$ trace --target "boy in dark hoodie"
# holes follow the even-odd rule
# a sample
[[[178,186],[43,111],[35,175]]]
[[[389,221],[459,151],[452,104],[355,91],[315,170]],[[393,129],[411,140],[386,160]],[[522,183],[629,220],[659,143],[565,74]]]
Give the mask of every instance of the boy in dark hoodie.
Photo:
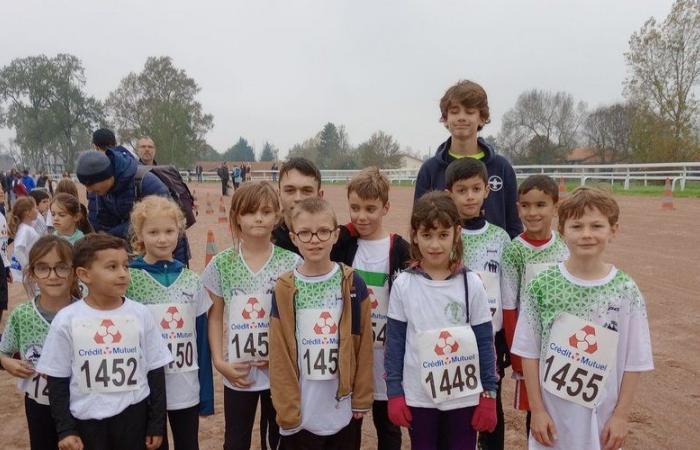
[[[471,157],[481,160],[487,167],[490,193],[484,204],[486,221],[506,230],[511,238],[522,232],[522,225],[519,219],[517,208],[517,182],[514,170],[505,158],[495,153],[494,149],[477,133],[491,120],[486,92],[479,84],[464,79],[448,89],[440,101],[441,121],[452,135],[439,146],[435,155],[423,163],[417,176],[414,201],[428,191],[446,189],[445,170],[452,161],[465,157]]]

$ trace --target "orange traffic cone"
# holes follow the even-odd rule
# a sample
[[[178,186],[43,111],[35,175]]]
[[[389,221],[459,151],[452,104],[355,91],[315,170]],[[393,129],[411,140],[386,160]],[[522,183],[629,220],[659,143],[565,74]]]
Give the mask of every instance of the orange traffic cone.
[[[213,215],[214,213],[213,207],[208,193],[207,192],[206,201],[206,214],[209,215]]]
[[[229,221],[228,220],[226,212],[226,208],[222,198],[220,202],[218,223],[226,223]]]
[[[674,210],[673,195],[670,178],[666,178],[664,191],[662,199],[662,209],[667,210]]]
[[[559,186],[559,198],[562,199],[569,195],[568,194],[565,182],[563,177],[560,177]]]
[[[205,265],[206,267],[217,252],[215,240],[213,231],[210,229],[207,234],[207,240],[205,258]]]

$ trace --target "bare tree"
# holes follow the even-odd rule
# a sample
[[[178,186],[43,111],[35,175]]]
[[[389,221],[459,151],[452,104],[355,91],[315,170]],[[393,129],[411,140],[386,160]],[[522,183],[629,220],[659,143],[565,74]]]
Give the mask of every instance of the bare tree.
[[[604,163],[614,163],[628,160],[632,154],[631,137],[632,129],[635,117],[635,107],[630,104],[622,104],[618,103],[608,106],[601,106],[589,114],[584,121],[583,128],[583,133],[589,146],[593,148],[600,161]]]
[[[576,103],[572,95],[565,92],[559,92],[555,93],[534,89],[522,93],[518,98],[514,107],[504,114],[501,131],[498,137],[499,147],[516,162],[553,163],[564,160],[567,152],[576,145],[579,128],[585,113],[585,104],[581,102]]]
[[[677,0],[665,20],[659,24],[654,18],[650,18],[639,31],[632,34],[629,43],[629,50],[625,55],[629,71],[624,90],[626,97],[646,108],[670,124],[674,137],[678,140],[686,139],[697,125],[694,121],[698,114],[699,104],[693,92],[694,87],[700,82],[700,2],[689,0]]]

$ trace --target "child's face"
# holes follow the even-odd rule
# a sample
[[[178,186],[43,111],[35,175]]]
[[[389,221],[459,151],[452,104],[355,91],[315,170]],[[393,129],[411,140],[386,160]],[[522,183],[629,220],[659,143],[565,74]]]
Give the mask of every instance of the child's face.
[[[42,215],[46,213],[49,208],[50,204],[50,199],[47,198],[40,201],[37,207],[38,210]]]
[[[333,246],[338,238],[338,231],[330,214],[324,212],[313,214],[302,212],[294,219],[293,224],[294,232],[290,232],[290,236],[293,242],[298,248],[302,256],[306,262],[319,263],[330,261],[330,254]]]
[[[79,216],[72,216],[64,207],[57,203],[51,204],[51,212],[53,220],[53,227],[64,235],[72,235],[75,231],[76,226],[79,220]]]
[[[453,185],[449,193],[457,208],[462,219],[469,219],[479,217],[483,208],[483,204],[489,193],[488,185],[478,175],[470,178],[456,181]]]
[[[567,219],[564,225],[562,232],[564,240],[570,252],[572,258],[600,258],[608,244],[616,234],[618,228],[618,224],[611,226],[607,217],[595,208],[587,208],[582,216],[576,219],[572,218]]]
[[[447,111],[447,117],[445,120],[445,124],[453,138],[461,140],[472,138],[477,135],[479,126],[482,126],[484,122],[480,115],[480,111],[476,108],[466,108],[460,104],[451,104]]]
[[[138,235],[144,244],[146,254],[151,259],[157,261],[163,260],[166,261],[172,260],[174,251],[177,245],[179,236],[179,231],[176,220],[172,216],[165,214],[155,214],[146,218]]]
[[[413,239],[419,250],[422,256],[421,265],[426,268],[449,268],[450,264],[450,255],[454,247],[456,239],[459,235],[458,226],[452,227],[445,227],[436,222],[433,227],[427,230],[423,225],[414,233]]]
[[[237,219],[240,229],[241,236],[245,242],[245,237],[254,238],[265,238],[269,239],[273,229],[278,220],[278,214],[271,205],[261,205],[257,211],[251,213],[239,215]]]
[[[549,234],[551,229],[551,224],[556,212],[556,205],[551,196],[538,189],[532,189],[526,193],[519,196],[517,205],[520,218],[529,234]]]
[[[90,267],[79,267],[75,270],[78,276],[88,287],[90,292],[98,295],[116,298],[117,297],[123,297],[128,287],[130,281],[130,277],[128,255],[126,251],[122,249],[107,249],[96,252],[95,257]]]
[[[319,190],[317,180],[312,176],[306,176],[297,170],[293,169],[284,174],[279,182],[280,186],[280,200],[284,213],[290,214],[295,205],[306,198],[315,197],[322,197],[323,192]]]
[[[369,200],[363,199],[353,191],[348,196],[351,222],[361,238],[368,239],[373,239],[382,238],[378,234],[382,232],[382,224],[384,216],[388,213],[389,208],[389,204],[384,204],[380,198]]]
[[[74,278],[74,276],[71,263],[63,260],[55,248],[49,252],[34,263],[31,276],[36,282],[42,295],[53,298],[69,297]]]

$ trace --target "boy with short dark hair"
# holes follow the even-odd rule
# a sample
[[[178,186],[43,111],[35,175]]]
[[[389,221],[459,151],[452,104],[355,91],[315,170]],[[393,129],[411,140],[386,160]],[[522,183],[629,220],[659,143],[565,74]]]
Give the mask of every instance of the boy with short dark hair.
[[[374,356],[374,400],[372,408],[372,418],[377,432],[378,450],[401,449],[401,430],[389,420],[387,409],[388,404],[385,379],[384,356],[389,295],[394,278],[406,267],[410,259],[410,246],[401,236],[387,232],[383,225],[383,220],[389,210],[389,180],[375,167],[370,167],[361,171],[350,180],[347,186],[347,194],[351,223],[346,225],[351,237],[347,243],[345,264],[352,266],[368,286],[371,304]],[[358,450],[361,445],[361,429],[362,419],[355,421]]]
[[[145,447],[149,450],[159,449],[162,441],[166,411],[164,366],[172,362],[172,356],[161,336],[152,316],[146,307],[123,297],[130,281],[126,241],[102,233],[89,235],[76,242],[73,263],[76,274],[90,291],[85,298],[62,309],[53,320],[47,337],[37,371],[48,376],[49,398],[62,449],[109,448],[116,450],[131,450]]]
[[[529,442],[529,449],[592,450],[622,448],[629,429],[629,415],[641,372],[654,370],[645,300],[635,282],[626,274],[604,260],[605,247],[614,239],[618,229],[619,206],[610,194],[598,189],[579,186],[559,206],[559,230],[571,254],[566,261],[541,272],[527,285],[511,351],[521,357],[532,417]]]
[[[496,394],[498,425],[492,433],[480,433],[479,437],[480,447],[486,449],[504,449],[504,417],[501,398],[501,381],[509,364],[509,357],[502,325],[502,308],[500,287],[501,281],[501,259],[503,251],[510,241],[508,234],[501,228],[488,222],[485,218],[483,212],[484,203],[490,195],[486,167],[480,160],[472,158],[464,158],[453,161],[446,169],[445,176],[447,189],[459,212],[462,223],[463,262],[464,266],[476,272],[480,277],[486,289],[488,303],[492,316],[492,326],[496,351],[496,366],[499,376]]]
[[[369,295],[363,279],[347,266],[332,262],[330,258],[331,249],[338,237],[336,217],[329,203],[317,197],[310,197],[296,204],[290,218],[291,224],[290,237],[299,249],[304,259],[301,265],[280,277],[275,287],[270,317],[270,387],[284,449],[355,449],[355,434],[351,419],[360,419],[372,406],[373,375],[372,330]]]
[[[518,211],[521,219],[525,225],[525,231],[511,241],[503,253],[501,269],[501,290],[503,306],[503,319],[507,345],[511,347],[523,295],[527,285],[538,273],[567,259],[570,252],[557,232],[552,230],[552,222],[556,214],[559,199],[558,184],[547,175],[534,175],[529,177],[520,184],[518,191]],[[520,357],[511,354],[511,362],[516,383],[514,405],[517,410],[528,411],[526,418],[526,430],[529,434],[531,417]]]
[[[506,230],[511,238],[519,234],[523,229],[518,217],[516,203],[517,180],[513,168],[503,156],[497,155],[495,150],[477,133],[491,120],[486,92],[479,84],[464,79],[449,88],[440,101],[441,121],[450,133],[450,137],[438,147],[436,154],[423,163],[417,175],[414,201],[430,190],[441,190],[446,188],[445,170],[452,161],[467,157],[481,160],[486,166],[488,174],[487,182],[491,192],[484,205],[486,218],[489,222]]]

